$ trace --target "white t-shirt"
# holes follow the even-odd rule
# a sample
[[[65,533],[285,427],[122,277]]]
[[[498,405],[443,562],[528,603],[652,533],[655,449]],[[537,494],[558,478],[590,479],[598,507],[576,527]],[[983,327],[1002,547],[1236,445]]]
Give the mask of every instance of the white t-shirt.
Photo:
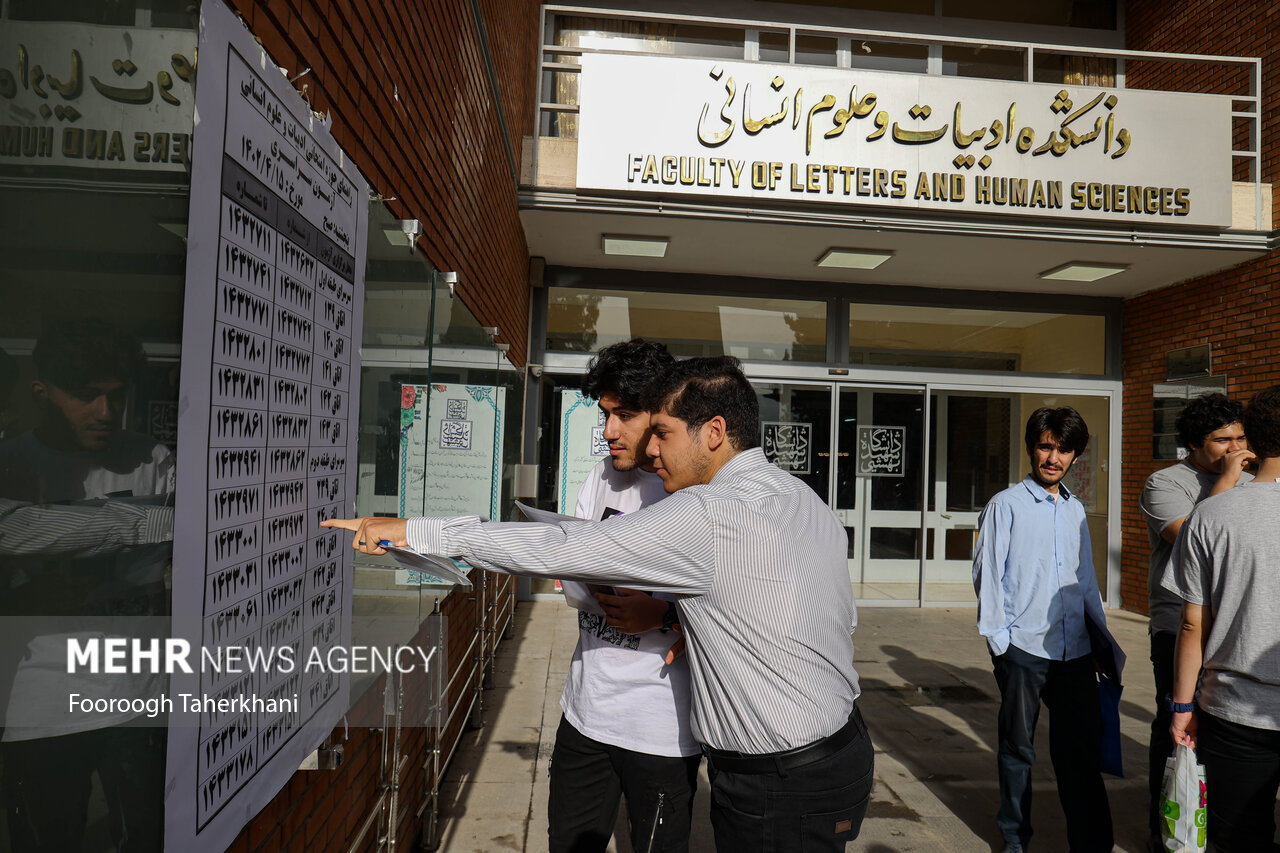
[[[17,615],[38,617],[37,621],[16,620],[12,628],[23,633],[0,639],[0,644],[23,643],[26,647],[13,678],[11,692],[4,700],[4,741],[30,740],[98,729],[124,722],[138,715],[128,710],[105,713],[72,713],[68,707],[68,695],[77,693],[86,698],[131,700],[157,697],[163,688],[164,675],[143,673],[109,675],[66,672],[67,639],[74,637],[82,642],[112,636],[129,636],[138,619],[118,612],[109,602],[102,603],[101,615],[77,614],[76,609],[51,602],[46,612],[63,615],[45,617],[35,611]],[[117,433],[108,449],[100,452],[65,452],[49,447],[29,432],[0,444],[0,497],[50,506],[45,511],[57,513],[58,504],[113,496],[139,498],[171,494],[175,489],[175,459],[169,449],[144,435],[128,432]],[[100,587],[73,590],[82,600],[96,595],[128,597],[129,591],[160,582],[171,554],[170,544],[134,546],[110,555],[92,557],[93,567],[77,573],[85,579],[92,578]],[[61,560],[9,559],[0,554],[0,560],[12,569],[0,581],[4,589],[21,596],[23,580],[39,582],[40,573],[69,565]],[[0,685],[1,696],[8,685]]]
[[[595,740],[636,752],[672,757],[693,755],[700,751],[689,727],[690,683],[687,659],[682,655],[669,667],[663,658],[680,635],[653,630],[635,636],[605,625],[605,616],[586,610],[578,611],[580,634],[560,702],[566,718],[579,732]],[[638,470],[617,473],[608,458],[597,464],[580,490],[575,515],[593,522],[612,515],[633,512],[666,496],[659,476]],[[570,594],[588,595],[578,583],[562,582]]]

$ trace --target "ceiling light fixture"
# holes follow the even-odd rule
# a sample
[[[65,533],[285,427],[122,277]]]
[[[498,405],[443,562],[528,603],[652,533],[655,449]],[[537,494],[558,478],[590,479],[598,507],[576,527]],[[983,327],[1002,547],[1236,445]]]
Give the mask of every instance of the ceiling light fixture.
[[[666,253],[670,238],[657,236],[615,235],[604,234],[602,238],[604,254],[609,255],[664,258]]]
[[[1122,272],[1128,269],[1128,265],[1070,262],[1040,273],[1039,277],[1043,279],[1082,282],[1090,282],[1097,281]]]
[[[816,263],[818,267],[829,268],[867,270],[875,269],[894,256],[894,252],[890,251],[836,248],[830,248],[820,257]]]

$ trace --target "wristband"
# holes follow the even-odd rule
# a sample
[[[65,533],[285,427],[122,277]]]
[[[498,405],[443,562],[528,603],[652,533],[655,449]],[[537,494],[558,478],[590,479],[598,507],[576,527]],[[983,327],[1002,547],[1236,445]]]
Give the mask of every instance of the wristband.
[[[670,632],[679,620],[678,612],[674,601],[668,603],[668,608],[663,616],[662,623],[660,630],[663,634]]]
[[[1174,713],[1184,713],[1196,711],[1196,705],[1194,701],[1186,703],[1181,703],[1177,702],[1172,699],[1172,693],[1165,695],[1164,699],[1169,709]]]

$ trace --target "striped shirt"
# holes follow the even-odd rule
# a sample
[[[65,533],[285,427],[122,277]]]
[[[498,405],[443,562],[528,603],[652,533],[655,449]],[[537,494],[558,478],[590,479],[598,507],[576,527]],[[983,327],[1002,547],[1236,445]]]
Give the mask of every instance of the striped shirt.
[[[86,557],[115,552],[125,547],[172,541],[175,509],[170,506],[149,506],[109,500],[98,506],[64,505],[39,505],[0,498],[0,556]]]
[[[859,693],[851,633],[857,619],[847,567],[847,535],[834,514],[806,484],[769,463],[758,447],[733,456],[707,484],[688,487],[651,506],[599,522],[529,523],[485,523],[475,516],[410,519],[406,538],[415,551],[459,557],[480,568],[588,581],[607,581],[638,589],[677,593],[681,624],[687,637],[692,689],[691,725],[695,738],[712,748],[758,754],[802,747],[834,733],[846,723]]]

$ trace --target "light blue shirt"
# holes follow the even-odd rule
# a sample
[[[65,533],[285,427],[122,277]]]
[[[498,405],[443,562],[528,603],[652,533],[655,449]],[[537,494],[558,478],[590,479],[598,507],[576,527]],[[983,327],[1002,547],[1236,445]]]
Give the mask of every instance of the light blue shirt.
[[[978,601],[978,627],[994,654],[1003,654],[1011,644],[1030,654],[1054,660],[1070,660],[1090,654],[1090,642],[1085,619],[1086,609],[1100,628],[1106,624],[1092,559],[1091,547],[1083,505],[1061,483],[1056,498],[1029,475],[1021,482],[992,497],[980,516],[973,575]]]

